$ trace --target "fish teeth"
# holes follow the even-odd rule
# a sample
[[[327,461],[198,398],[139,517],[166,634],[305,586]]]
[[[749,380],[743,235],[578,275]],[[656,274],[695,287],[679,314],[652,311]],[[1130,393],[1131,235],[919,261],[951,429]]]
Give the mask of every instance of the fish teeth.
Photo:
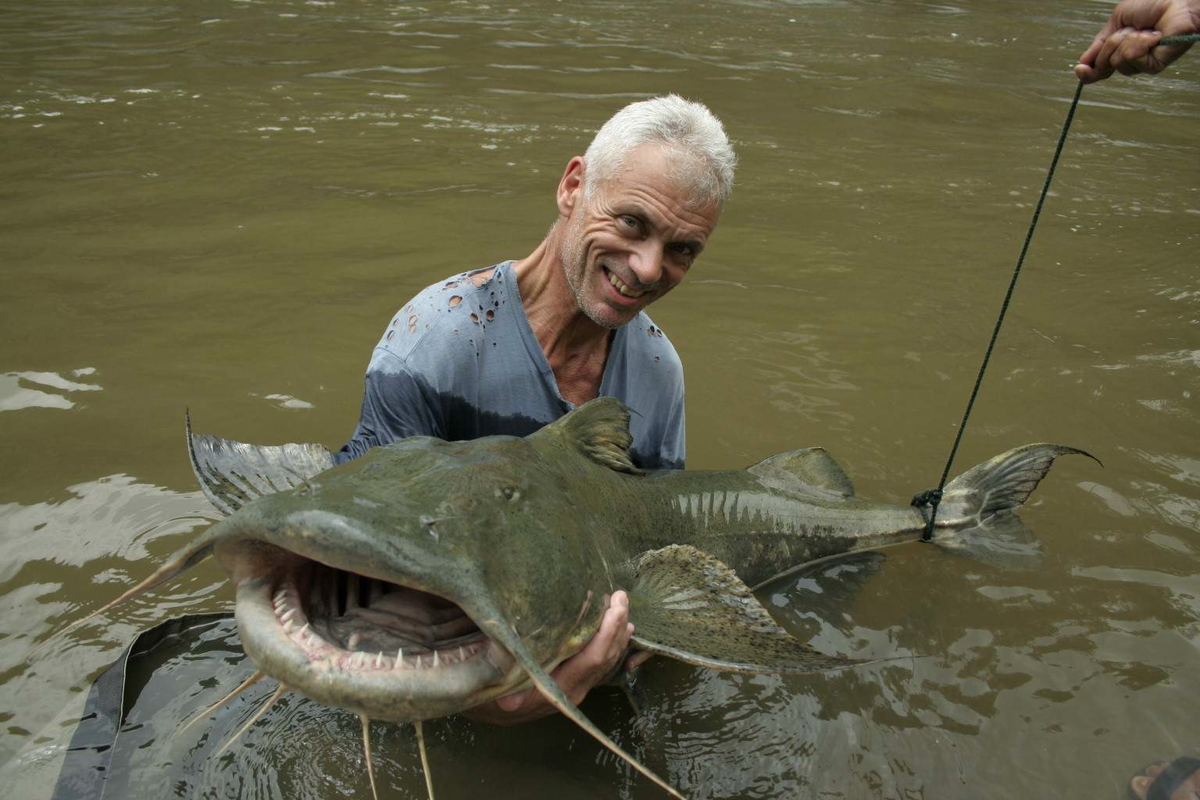
[[[374,662],[374,667],[379,670],[382,666],[384,657],[382,652],[380,651],[377,655]]]
[[[460,661],[464,661],[467,659],[467,655],[465,651],[463,646],[459,646],[459,655]]]
[[[439,664],[439,658],[438,651],[434,649],[432,659],[432,666],[436,668]]]
[[[307,637],[310,632],[310,625],[307,621],[301,628],[298,632],[299,635]]]
[[[282,622],[286,623],[292,620],[295,615],[295,609],[288,608],[285,612],[281,614],[280,618]]]
[[[284,632],[290,634],[295,626],[294,622],[289,619],[283,621],[283,628]]]
[[[404,660],[402,648],[398,648],[395,661],[394,669],[398,670],[403,669],[405,665]]]

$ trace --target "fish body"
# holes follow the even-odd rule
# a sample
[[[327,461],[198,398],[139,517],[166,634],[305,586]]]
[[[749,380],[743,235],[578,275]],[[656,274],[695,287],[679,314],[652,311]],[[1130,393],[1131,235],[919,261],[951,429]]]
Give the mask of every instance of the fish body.
[[[561,710],[615,750],[560,691],[547,672],[579,650],[598,629],[608,595],[621,588],[629,593],[634,646],[702,666],[744,672],[806,672],[844,668],[861,662],[816,651],[779,627],[753,596],[752,588],[813,561],[916,539],[926,529],[926,510],[858,500],[848,478],[826,452],[817,448],[782,453],[744,470],[640,472],[629,459],[628,409],[612,398],[599,398],[525,438],[493,437],[452,443],[420,436],[373,450],[339,467],[319,445],[254,446],[188,433],[193,465],[207,495],[227,516],[124,597],[142,592],[214,552],[237,587],[237,617],[244,648],[257,667],[294,691],[374,720],[417,721],[462,711],[533,683]],[[1024,501],[1058,455],[1083,451],[1041,443],[1018,448],[978,466],[948,485],[935,527],[941,537],[1006,516]]]

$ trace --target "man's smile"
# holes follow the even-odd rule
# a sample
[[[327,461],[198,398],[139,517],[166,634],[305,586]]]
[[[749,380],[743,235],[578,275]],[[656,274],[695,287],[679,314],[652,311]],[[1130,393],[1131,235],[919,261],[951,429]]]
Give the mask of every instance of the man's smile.
[[[607,276],[609,283],[622,295],[629,298],[638,298],[645,294],[647,290],[643,289],[633,289],[625,283],[614,273],[607,268],[602,266],[602,270]]]

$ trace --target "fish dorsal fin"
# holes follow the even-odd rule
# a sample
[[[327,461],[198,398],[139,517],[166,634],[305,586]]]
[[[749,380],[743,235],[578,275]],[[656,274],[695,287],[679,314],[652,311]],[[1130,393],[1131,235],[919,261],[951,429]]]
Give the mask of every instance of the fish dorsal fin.
[[[634,567],[636,576],[630,595],[630,619],[635,628],[632,640],[640,648],[699,666],[744,673],[807,673],[845,668],[869,662],[825,654],[799,641],[778,625],[735,572],[714,556],[688,545],[672,545],[640,555]]]
[[[578,407],[533,435],[533,437],[556,436],[588,458],[615,471],[631,474],[641,474],[641,470],[632,463],[629,450],[632,440],[629,427],[630,409],[614,397],[598,397]]]
[[[757,476],[767,486],[785,491],[803,491],[815,488],[846,498],[854,497],[854,488],[849,478],[835,460],[823,448],[814,447],[789,451],[772,456],[750,467],[747,471]]]
[[[333,467],[332,455],[320,444],[289,444],[274,446],[259,446],[191,432],[190,415],[186,416],[186,430],[189,454],[194,472],[205,495],[222,514],[228,516],[258,497],[298,486],[317,474]]]

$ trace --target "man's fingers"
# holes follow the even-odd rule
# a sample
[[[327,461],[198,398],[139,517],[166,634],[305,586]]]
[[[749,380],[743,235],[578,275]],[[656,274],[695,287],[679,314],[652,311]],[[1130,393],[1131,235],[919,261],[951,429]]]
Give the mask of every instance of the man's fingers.
[[[1088,66],[1092,65],[1103,44],[1108,37],[1123,26],[1117,23],[1115,17],[1110,17],[1104,28],[1094,37],[1090,45],[1079,58],[1080,63]]]
[[[1102,44],[1096,56],[1093,66],[1096,76],[1096,80],[1106,79],[1112,75],[1115,69],[1111,59],[1128,34],[1129,29],[1121,29],[1110,35]]]
[[[1184,54],[1190,45],[1159,45],[1161,37],[1195,33],[1200,26],[1200,2],[1196,0],[1121,0],[1104,27],[1081,56],[1074,70],[1081,81],[1090,83],[1107,78],[1115,71],[1125,75],[1141,73],[1157,74]]]
[[[522,707],[529,696],[532,690],[527,690],[501,697],[496,700],[496,704],[504,711],[512,712]]]
[[[1141,72],[1158,73],[1162,68],[1160,62],[1150,54],[1161,38],[1161,34],[1157,32],[1136,31],[1125,34],[1109,58],[1114,69],[1124,75],[1132,75]]]
[[[623,612],[627,617],[629,608],[629,600],[627,592],[623,590],[617,590],[612,594],[610,602],[612,607],[623,609]]]
[[[655,654],[647,651],[638,651],[629,656],[625,663],[624,667],[626,671],[631,671],[637,669]]]

